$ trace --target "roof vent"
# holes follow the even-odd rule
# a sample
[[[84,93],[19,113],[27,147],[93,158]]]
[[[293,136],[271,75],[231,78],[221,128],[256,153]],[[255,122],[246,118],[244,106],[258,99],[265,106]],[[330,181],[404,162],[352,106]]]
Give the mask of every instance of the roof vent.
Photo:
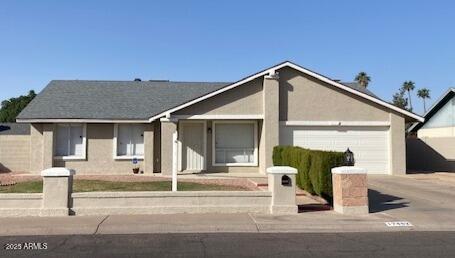
[[[341,80],[339,79],[334,79],[332,80],[339,83]]]
[[[137,82],[143,81],[139,78],[135,78],[134,81],[139,81]]]

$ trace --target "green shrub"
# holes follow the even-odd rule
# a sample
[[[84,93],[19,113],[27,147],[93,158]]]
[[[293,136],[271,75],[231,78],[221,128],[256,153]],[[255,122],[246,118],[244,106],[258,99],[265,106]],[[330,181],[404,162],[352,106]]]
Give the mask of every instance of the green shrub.
[[[298,178],[297,183],[300,188],[305,190],[310,193],[313,194],[315,193],[310,179],[311,156],[311,151],[306,150],[302,149],[301,157],[301,161],[297,168],[298,170]]]
[[[276,146],[273,150],[273,162],[274,166],[278,166],[282,165],[282,157],[281,159],[282,152],[284,148],[285,147],[280,146]]]
[[[342,166],[344,162],[344,154],[340,152],[333,152],[323,151],[304,149],[299,147],[289,146],[278,146],[274,148],[273,157],[274,165],[290,166],[295,168],[299,171],[296,177],[296,182],[299,187],[313,194],[316,194],[327,199],[328,201],[332,201],[332,180],[331,170],[333,167]]]

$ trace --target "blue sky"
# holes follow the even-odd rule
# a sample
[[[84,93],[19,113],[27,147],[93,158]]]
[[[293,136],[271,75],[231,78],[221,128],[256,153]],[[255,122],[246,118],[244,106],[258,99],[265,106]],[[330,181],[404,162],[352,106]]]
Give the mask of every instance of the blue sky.
[[[155,1],[18,1],[2,0],[0,6],[0,100],[27,93],[30,88],[39,91],[52,79],[93,79],[106,80],[161,79],[199,81],[234,81],[285,60],[290,60],[335,79],[352,80],[359,71],[365,71],[373,78],[369,88],[384,100],[389,100],[405,80],[415,80],[417,88],[426,87],[431,90],[432,102],[436,99],[449,87],[455,87],[455,48],[454,17],[455,5],[453,1],[248,1]],[[422,102],[414,97],[415,111],[422,112]]]

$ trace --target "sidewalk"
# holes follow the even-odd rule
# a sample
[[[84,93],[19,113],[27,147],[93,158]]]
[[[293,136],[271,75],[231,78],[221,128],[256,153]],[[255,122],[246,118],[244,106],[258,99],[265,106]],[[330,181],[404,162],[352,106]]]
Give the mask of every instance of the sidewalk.
[[[432,228],[415,226],[413,227],[387,227],[384,222],[393,221],[399,221],[399,219],[380,213],[354,217],[337,214],[333,211],[303,212],[296,215],[276,216],[261,214],[185,214],[163,215],[91,216],[53,217],[0,218],[0,235],[46,235],[79,234],[130,234],[153,233],[202,233],[225,232],[253,233],[264,232],[304,232],[308,233],[327,232],[383,232],[417,230],[455,230],[455,227],[436,227]]]

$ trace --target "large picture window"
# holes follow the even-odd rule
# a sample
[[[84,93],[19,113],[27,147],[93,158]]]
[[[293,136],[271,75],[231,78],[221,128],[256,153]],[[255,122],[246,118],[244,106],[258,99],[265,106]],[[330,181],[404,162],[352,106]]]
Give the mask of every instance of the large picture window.
[[[115,148],[114,150],[114,154],[116,158],[132,158],[134,157],[139,158],[143,158],[144,154],[144,125],[140,124],[116,124],[115,127],[115,131],[114,144]]]
[[[79,124],[58,124],[56,127],[56,143],[55,156],[58,158],[75,158],[79,159],[81,158],[85,158],[85,141],[86,143],[85,134],[85,125]]]
[[[257,125],[255,121],[229,122],[217,122],[215,121],[213,125],[214,129],[213,139],[214,143],[214,165],[241,166],[257,166]]]

